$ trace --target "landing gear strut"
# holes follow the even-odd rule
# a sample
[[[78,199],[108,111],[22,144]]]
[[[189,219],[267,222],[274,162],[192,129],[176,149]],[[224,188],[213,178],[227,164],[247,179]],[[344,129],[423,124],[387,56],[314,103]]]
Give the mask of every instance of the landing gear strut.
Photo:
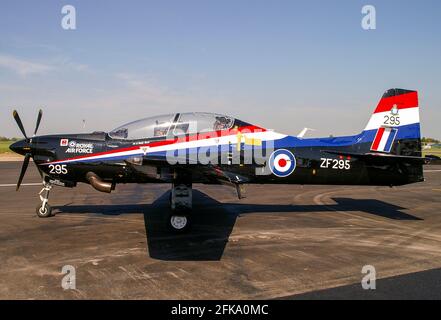
[[[192,199],[192,189],[191,176],[185,173],[180,172],[175,174],[172,184],[172,187],[170,197],[170,202],[172,213],[168,216],[167,222],[169,229],[173,231],[173,232],[182,233],[188,230],[190,226],[191,221]]]
[[[37,216],[41,218],[46,218],[52,216],[52,209],[50,205],[48,203],[49,194],[52,188],[52,184],[45,182],[43,182],[43,187],[39,194],[41,202],[42,202],[41,205],[37,206],[36,211]]]

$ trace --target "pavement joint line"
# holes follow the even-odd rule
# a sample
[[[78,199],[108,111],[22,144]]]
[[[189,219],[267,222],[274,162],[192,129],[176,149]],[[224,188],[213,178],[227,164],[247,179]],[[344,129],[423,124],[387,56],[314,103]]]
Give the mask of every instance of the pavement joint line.
[[[41,181],[40,183],[26,183],[20,185],[22,186],[35,186],[42,185]],[[0,184],[0,187],[15,187],[18,185],[14,184]]]

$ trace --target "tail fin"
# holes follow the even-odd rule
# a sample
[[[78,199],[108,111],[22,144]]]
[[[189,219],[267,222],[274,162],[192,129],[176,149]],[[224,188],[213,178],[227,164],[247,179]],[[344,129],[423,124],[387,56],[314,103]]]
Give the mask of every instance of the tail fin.
[[[390,89],[385,92],[377,106],[362,134],[363,142],[368,142],[370,149],[364,151],[387,153],[397,155],[421,157],[421,141],[418,99],[418,93],[414,91],[402,89]]]

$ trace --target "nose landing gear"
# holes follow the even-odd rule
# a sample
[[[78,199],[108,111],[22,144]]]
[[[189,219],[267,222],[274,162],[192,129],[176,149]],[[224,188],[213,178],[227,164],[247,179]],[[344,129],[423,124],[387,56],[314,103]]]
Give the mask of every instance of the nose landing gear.
[[[43,187],[39,194],[41,202],[42,202],[41,205],[37,206],[36,211],[37,216],[41,218],[46,218],[52,216],[53,216],[51,207],[48,203],[49,194],[52,188],[52,184],[45,182],[43,182]]]

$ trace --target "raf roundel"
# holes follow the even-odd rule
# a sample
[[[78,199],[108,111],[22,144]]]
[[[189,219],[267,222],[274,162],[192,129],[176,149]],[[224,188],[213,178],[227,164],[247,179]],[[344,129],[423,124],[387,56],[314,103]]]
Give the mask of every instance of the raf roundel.
[[[275,175],[279,177],[286,177],[290,175],[294,171],[296,167],[296,161],[295,156],[288,150],[284,149],[280,149],[273,152],[270,157],[269,161],[269,165],[271,172]]]

